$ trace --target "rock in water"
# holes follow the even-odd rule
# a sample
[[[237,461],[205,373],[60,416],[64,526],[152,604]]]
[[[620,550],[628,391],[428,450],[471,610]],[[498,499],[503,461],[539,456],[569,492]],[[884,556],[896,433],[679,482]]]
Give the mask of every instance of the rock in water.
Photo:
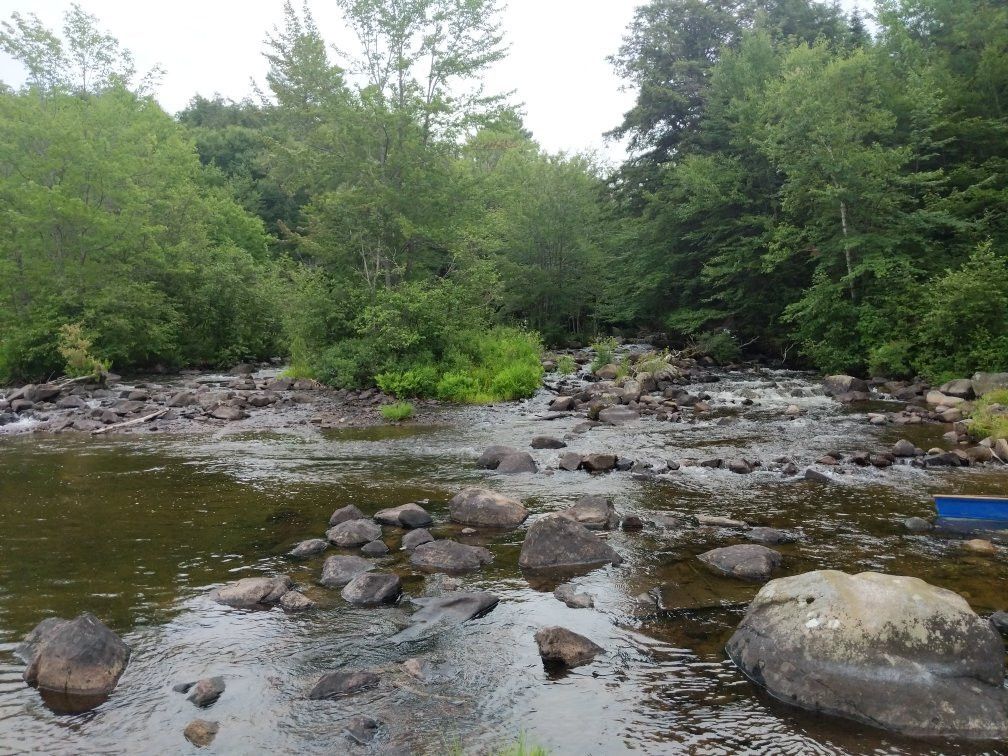
[[[434,541],[433,537],[428,530],[421,528],[411,531],[403,536],[401,540],[401,550],[411,551],[421,544]]]
[[[782,701],[915,736],[997,739],[1008,737],[1008,692],[1004,688],[1004,643],[990,622],[977,616],[961,596],[914,578],[867,572],[855,575],[829,570],[773,580],[761,588],[725,649],[746,674]]]
[[[519,556],[519,566],[525,569],[557,569],[590,567],[608,563],[619,565],[623,559],[607,544],[582,525],[557,514],[543,516],[529,528]]]
[[[374,516],[374,520],[380,524],[398,527],[409,528],[425,527],[431,525],[433,521],[430,515],[423,507],[415,503],[408,503],[403,505],[378,511]]]
[[[427,570],[449,572],[465,572],[477,569],[482,565],[493,561],[493,555],[485,548],[461,544],[449,539],[430,542],[418,545],[413,551],[410,561],[413,566]]]
[[[222,677],[218,677],[205,678],[198,681],[191,689],[187,698],[190,702],[199,707],[204,708],[209,706],[216,702],[225,690],[225,684]]]
[[[238,608],[258,608],[275,605],[293,586],[293,582],[289,576],[285,575],[271,577],[256,577],[244,578],[235,582],[211,591],[210,598],[219,603]]]
[[[291,590],[284,594],[279,603],[280,607],[287,613],[294,613],[308,610],[315,607],[315,603],[300,592],[296,590]]]
[[[52,618],[43,621],[32,631],[17,651],[29,663],[22,677],[29,684],[59,695],[58,708],[67,711],[83,711],[98,705],[112,692],[127,664],[131,649],[93,614],[85,612],[72,620]]]
[[[361,510],[354,505],[348,505],[334,511],[330,518],[329,522],[330,528],[347,521],[362,519],[366,518]]]
[[[206,747],[210,745],[219,731],[219,723],[215,721],[211,721],[196,719],[189,723],[186,727],[183,733],[185,738],[190,742],[197,747]]]
[[[596,655],[603,652],[602,648],[587,638],[562,627],[555,626],[542,629],[535,634],[535,639],[538,645],[540,654],[544,662],[558,664],[572,668],[586,664],[593,660]]]
[[[312,700],[318,700],[337,697],[344,695],[351,695],[378,684],[379,676],[370,672],[355,671],[357,672],[333,672],[323,675],[309,693],[308,698]]]
[[[535,436],[530,443],[530,447],[534,449],[557,449],[564,448],[568,445],[562,440],[554,437],[546,436]]]
[[[488,527],[515,528],[527,518],[528,512],[520,502],[490,490],[481,488],[466,488],[451,499],[449,503],[450,517],[452,521],[466,525]]]
[[[563,584],[554,589],[554,597],[571,608],[590,608],[594,606],[594,600],[591,595],[584,593],[578,593],[572,584]]]
[[[699,555],[698,559],[714,572],[721,575],[755,581],[766,581],[780,565],[782,560],[781,554],[774,550],[758,544],[741,544],[711,550]]]
[[[402,590],[401,580],[397,575],[367,572],[357,575],[344,587],[341,593],[344,599],[350,603],[361,606],[377,606],[384,603],[395,603],[401,594]]]
[[[360,547],[372,541],[380,539],[382,532],[381,526],[369,519],[346,520],[326,531],[326,538],[336,545],[346,548]]]
[[[501,459],[496,469],[500,473],[505,474],[534,473],[538,471],[538,467],[533,457],[528,452],[519,452],[505,456]]]
[[[421,608],[410,617],[410,626],[388,639],[392,643],[398,643],[417,640],[439,630],[454,626],[489,613],[499,603],[499,597],[488,592],[460,592],[438,597],[413,599]]]
[[[287,556],[294,558],[303,558],[313,556],[323,552],[327,549],[329,544],[327,540],[323,539],[310,539],[297,544],[288,552]]]
[[[320,581],[322,585],[329,587],[343,587],[359,574],[369,571],[374,568],[374,564],[368,560],[358,556],[335,556],[327,558],[323,566]]]
[[[487,469],[496,469],[503,458],[511,455],[520,453],[521,450],[513,447],[500,445],[492,445],[486,449],[477,461],[477,466]]]
[[[367,716],[360,715],[352,718],[347,722],[344,728],[344,732],[351,741],[360,745],[365,745],[371,742],[374,738],[379,727],[379,723],[375,720]]]
[[[619,518],[610,499],[601,495],[585,495],[570,508],[561,512],[561,516],[565,517],[586,527],[593,530],[610,529],[616,527],[619,522]]]

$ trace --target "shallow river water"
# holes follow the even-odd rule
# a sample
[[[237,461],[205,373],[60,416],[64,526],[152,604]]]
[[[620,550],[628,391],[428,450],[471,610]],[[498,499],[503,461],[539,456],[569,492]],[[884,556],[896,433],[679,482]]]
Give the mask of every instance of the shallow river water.
[[[217,720],[222,726],[210,753],[355,753],[341,731],[347,718],[364,712],[385,723],[369,754],[395,748],[414,753],[485,753],[514,741],[520,733],[558,754],[665,753],[913,753],[998,752],[999,745],[909,739],[782,705],[756,689],[725,656],[723,646],[759,586],[711,576],[694,558],[699,552],[742,541],[738,531],[713,528],[608,533],[608,541],[627,561],[578,576],[574,584],[597,597],[595,610],[571,610],[552,597],[553,583],[526,579],[516,565],[525,526],[515,532],[463,536],[447,519],[447,499],[465,485],[484,485],[522,499],[534,515],[563,508],[589,492],[610,495],[621,514],[718,514],[790,531],[798,541],[778,547],[785,559],[780,576],[821,568],[909,574],[960,592],[980,614],[1008,607],[1006,549],[994,557],[965,554],[955,533],[907,534],[900,522],[909,515],[932,516],[935,492],[1003,493],[1008,487],[1008,468],[991,466],[943,472],[902,466],[854,471],[833,485],[816,484],[767,471],[743,475],[692,466],[659,481],[637,481],[628,472],[591,476],[581,471],[506,476],[476,468],[475,457],[492,442],[525,447],[535,434],[564,435],[583,418],[538,421],[550,397],[544,392],[525,403],[456,410],[441,427],[393,426],[359,430],[233,435],[86,437],[76,435],[0,437],[0,752],[91,753],[195,753],[181,733],[193,717]],[[414,644],[392,645],[386,639],[407,624],[411,602],[379,609],[356,609],[316,582],[326,555],[293,564],[282,555],[297,541],[323,535],[332,510],[353,502],[366,512],[425,498],[435,519],[434,535],[489,546],[496,561],[462,580],[467,588],[493,590],[502,602],[487,616]],[[828,451],[883,450],[903,435],[924,447],[941,444],[942,426],[874,428],[859,410],[842,409],[799,373],[734,373],[703,387],[714,398],[712,418],[692,424],[645,421],[617,428],[598,427],[567,442],[576,451],[610,451],[637,459],[792,456],[806,465]],[[132,647],[131,661],[111,698],[92,712],[74,716],[55,714],[21,679],[23,665],[12,653],[20,638],[46,616],[71,617],[86,609],[98,615]],[[319,608],[300,615],[232,610],[208,601],[207,590],[240,576],[289,572]],[[543,669],[532,634],[539,628],[558,623],[587,636],[607,649],[594,663],[560,675]],[[322,673],[340,668],[383,670],[380,687],[342,701],[308,701],[305,694]],[[228,690],[210,710],[200,712],[170,686],[210,675],[224,676]],[[426,687],[399,672],[398,664],[412,655],[447,661],[458,673],[453,681]],[[387,528],[388,568],[402,574],[406,595],[421,596],[432,587],[397,551],[400,532]],[[558,451],[532,451],[542,469],[555,462]],[[786,420],[783,408],[798,403],[803,416]]]

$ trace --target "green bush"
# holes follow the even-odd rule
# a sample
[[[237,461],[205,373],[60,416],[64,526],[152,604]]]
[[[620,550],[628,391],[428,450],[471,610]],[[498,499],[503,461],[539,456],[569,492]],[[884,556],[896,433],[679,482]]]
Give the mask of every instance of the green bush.
[[[612,363],[615,359],[615,350],[618,344],[617,340],[613,337],[606,337],[595,342],[590,346],[595,353],[595,357],[591,365],[591,369],[593,372],[608,364]]]
[[[564,354],[559,357],[556,362],[556,368],[558,373],[562,375],[570,375],[575,373],[578,368],[574,359],[571,355]]]
[[[902,340],[886,342],[870,350],[868,360],[868,368],[870,376],[876,376],[892,378],[902,378],[912,375],[911,356],[912,345],[909,341]]]
[[[92,342],[85,334],[81,323],[70,323],[61,325],[58,346],[58,351],[65,361],[65,369],[66,375],[71,377],[100,376],[108,371],[111,366],[110,361],[97,359],[91,352]]]
[[[514,364],[495,374],[490,383],[490,393],[498,400],[512,400],[533,395],[539,388],[542,378],[542,370],[539,365],[531,366],[527,364]]]
[[[374,362],[373,358],[372,345],[364,339],[346,339],[324,350],[315,360],[314,371],[318,379],[327,385],[348,388],[361,388],[370,384],[372,380]]]
[[[453,371],[443,375],[436,388],[436,396],[440,399],[447,401],[478,403],[474,398],[481,396],[479,383],[475,376],[459,371]],[[486,401],[492,401],[488,397]]]
[[[432,365],[428,365],[407,370],[383,372],[375,376],[375,381],[382,391],[400,398],[409,397],[428,397],[434,395],[437,391],[439,376],[437,368]]]
[[[989,437],[1000,438],[1008,438],[1008,394],[1008,390],[996,390],[989,392],[975,403],[969,413],[971,420],[969,427],[969,435],[978,440]]]
[[[413,405],[407,402],[401,402],[393,404],[385,405],[380,407],[379,411],[386,420],[392,422],[399,422],[409,418],[412,416],[414,409]]]
[[[726,329],[717,331],[708,331],[700,334],[697,339],[696,346],[698,352],[710,357],[720,364],[730,363],[741,355],[741,349],[737,340],[731,332]]]

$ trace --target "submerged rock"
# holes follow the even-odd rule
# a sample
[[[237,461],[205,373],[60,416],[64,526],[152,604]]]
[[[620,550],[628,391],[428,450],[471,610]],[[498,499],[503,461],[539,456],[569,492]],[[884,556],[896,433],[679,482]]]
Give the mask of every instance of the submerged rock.
[[[360,551],[363,555],[371,557],[379,557],[388,554],[389,552],[388,546],[381,540],[375,540],[361,547]]]
[[[456,671],[449,665],[443,662],[437,662],[424,658],[410,658],[405,661],[402,666],[407,673],[424,684],[430,684],[448,681],[456,677]]]
[[[754,527],[745,532],[745,538],[756,543],[767,544],[791,543],[795,539],[789,534],[773,528],[765,527]]]
[[[374,563],[361,557],[353,556],[332,556],[325,560],[320,580],[321,584],[328,587],[343,587],[359,574],[370,571],[374,568]]]
[[[608,563],[619,565],[623,559],[607,544],[582,525],[556,513],[541,518],[529,528],[519,556],[519,566],[525,569],[557,569],[590,567]]]
[[[904,527],[909,531],[915,533],[919,533],[928,531],[932,529],[932,525],[926,520],[920,517],[908,517],[903,522]]]
[[[1008,692],[1004,688],[1004,643],[990,622],[977,616],[962,597],[916,578],[868,573],[853,575],[827,569],[772,581],[761,589],[725,649],[746,674],[783,701],[911,735],[993,739],[1008,737]]]
[[[254,577],[244,578],[210,592],[210,598],[219,603],[238,608],[258,608],[272,606],[278,603],[284,595],[293,588],[293,582],[289,576],[285,575],[271,577]]]
[[[494,609],[499,602],[499,598],[492,593],[482,591],[478,592],[457,592],[442,596],[412,599],[422,607],[409,618],[410,626],[388,639],[392,644],[416,640],[427,636],[433,633],[485,615]]]
[[[586,593],[578,593],[575,587],[570,584],[562,584],[555,589],[553,593],[554,597],[571,608],[589,608],[594,607],[594,598],[590,595]]]
[[[398,599],[402,592],[401,580],[398,575],[381,573],[366,572],[356,576],[343,588],[341,595],[348,602],[360,606],[376,606],[386,603],[395,603]]]
[[[220,727],[218,722],[197,719],[190,722],[186,727],[183,733],[184,737],[195,746],[200,748],[209,746],[213,741]]]
[[[315,607],[315,603],[300,592],[296,590],[292,590],[284,594],[279,603],[282,610],[288,613],[294,613],[308,610]]]
[[[487,469],[497,469],[502,459],[508,456],[521,453],[521,450],[514,447],[499,445],[492,445],[486,449],[477,461],[477,466]]]
[[[379,723],[370,717],[363,715],[357,715],[348,720],[344,726],[344,732],[349,740],[359,745],[365,745],[371,742],[374,738],[379,727]]]
[[[321,553],[327,549],[329,545],[328,541],[324,539],[310,539],[297,544],[288,552],[287,556],[294,558],[304,558],[316,555]]]
[[[364,671],[344,672],[340,671],[328,673],[322,676],[308,694],[309,700],[319,700],[354,694],[368,688],[376,686],[380,680],[377,674]]]
[[[28,664],[23,674],[24,681],[42,690],[57,694],[66,700],[59,701],[59,708],[69,711],[85,711],[102,702],[114,689],[130,658],[130,648],[118,636],[91,613],[86,612],[71,620],[50,617],[38,624],[18,648],[18,653]]]
[[[418,545],[413,551],[410,561],[413,566],[427,570],[449,572],[465,572],[477,569],[483,565],[493,561],[493,556],[490,551],[482,547],[465,545],[449,539],[444,539]]]
[[[484,527],[515,528],[528,517],[528,512],[519,501],[490,490],[482,488],[466,488],[454,496],[449,503],[450,517],[452,521],[465,525],[471,525]]]
[[[539,648],[540,655],[544,662],[558,664],[571,668],[584,665],[592,661],[597,654],[601,653],[605,650],[589,639],[565,628],[557,626],[541,629],[535,633],[535,639]]]
[[[779,552],[757,544],[740,544],[711,550],[699,555],[698,559],[716,574],[753,581],[766,581],[780,565],[783,558]]]

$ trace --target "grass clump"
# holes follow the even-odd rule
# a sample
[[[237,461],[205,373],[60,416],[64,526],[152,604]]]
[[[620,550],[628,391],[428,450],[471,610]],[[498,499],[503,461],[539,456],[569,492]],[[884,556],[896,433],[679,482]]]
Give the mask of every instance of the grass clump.
[[[496,748],[486,751],[487,756],[549,756],[550,752],[542,746],[529,744],[526,733],[522,732],[515,741],[501,748]],[[460,736],[456,736],[445,748],[444,752],[450,756],[463,756],[466,752],[463,747]]]
[[[618,345],[617,340],[613,337],[607,337],[594,342],[591,347],[595,354],[595,358],[591,364],[591,369],[594,373],[602,367],[615,361],[615,350]]]
[[[408,402],[400,402],[381,406],[379,410],[382,416],[389,422],[400,422],[411,417],[414,411],[413,405]]]
[[[969,414],[970,419],[969,432],[970,436],[976,439],[981,439],[989,437],[998,438],[1008,438],[1008,389],[1002,389],[989,392],[975,403]]]
[[[577,366],[573,356],[567,354],[560,355],[556,361],[556,368],[558,373],[562,375],[570,375],[576,373]]]

